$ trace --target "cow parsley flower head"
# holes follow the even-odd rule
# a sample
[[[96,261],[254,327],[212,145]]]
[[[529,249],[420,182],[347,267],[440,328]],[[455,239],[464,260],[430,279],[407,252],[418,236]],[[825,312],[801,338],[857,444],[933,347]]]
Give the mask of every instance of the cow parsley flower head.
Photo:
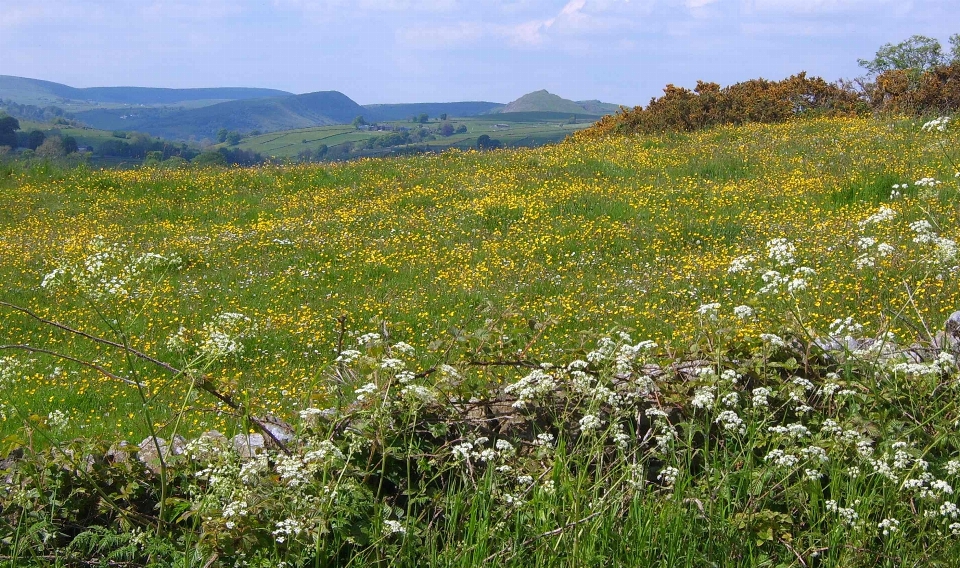
[[[752,263],[756,261],[756,257],[753,255],[745,255],[734,258],[730,263],[728,269],[728,273],[733,274],[747,272],[751,267]]]
[[[768,257],[781,266],[788,266],[795,264],[795,256],[796,248],[794,244],[783,238],[778,238],[767,241],[767,247]]]
[[[745,305],[740,305],[733,308],[733,312],[735,316],[739,319],[743,320],[748,319],[754,316],[755,312],[753,308],[749,306]]]
[[[721,306],[721,303],[710,303],[701,305],[697,310],[698,314],[706,319],[713,321],[717,320],[717,315],[718,311]]]
[[[715,399],[714,389],[711,387],[701,387],[696,390],[694,396],[691,401],[691,406],[702,409],[712,407],[714,403]]]
[[[925,132],[944,132],[948,129],[951,119],[949,116],[942,116],[940,117],[929,121],[921,126],[921,130]]]

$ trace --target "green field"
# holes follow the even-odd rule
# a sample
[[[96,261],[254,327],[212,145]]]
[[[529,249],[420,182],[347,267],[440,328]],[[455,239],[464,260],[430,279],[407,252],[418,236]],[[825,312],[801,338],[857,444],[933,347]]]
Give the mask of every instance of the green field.
[[[0,463],[9,480],[0,495],[0,565],[358,566],[740,566],[793,567],[954,566],[960,555],[960,370],[946,319],[960,307],[960,130],[928,128],[908,119],[815,119],[647,137],[573,135],[561,144],[486,152],[453,150],[423,156],[253,168],[100,170],[0,165],[0,432],[4,452],[19,448],[25,457]],[[352,142],[367,134],[339,126],[252,138],[246,149],[292,157],[303,146]],[[509,144],[583,126],[519,122],[497,131],[495,118],[465,120],[464,146],[484,132]],[[257,459],[244,458],[231,442],[279,421],[290,423],[298,436]],[[136,444],[150,436],[192,439],[187,450],[166,451],[148,438],[139,452],[153,470],[106,450],[120,439]]]
[[[581,118],[574,124],[569,123],[570,116],[557,116],[545,121],[541,113],[517,113],[526,116],[496,115],[467,118],[451,118],[450,122],[455,128],[461,125],[467,125],[467,132],[446,137],[437,135],[436,139],[409,145],[417,147],[427,147],[435,149],[454,148],[468,149],[476,146],[477,138],[484,134],[501,141],[504,145],[533,147],[562,140],[569,134],[593,124],[589,118]],[[238,147],[278,158],[292,158],[305,149],[314,151],[322,145],[332,147],[361,142],[386,133],[382,131],[362,131],[348,124],[285,131],[265,134],[244,139]],[[408,121],[384,123],[392,127],[414,128],[418,125]],[[423,126],[434,129],[440,124],[435,120]],[[403,145],[382,150],[383,153],[402,149]],[[497,124],[509,125],[498,128]]]

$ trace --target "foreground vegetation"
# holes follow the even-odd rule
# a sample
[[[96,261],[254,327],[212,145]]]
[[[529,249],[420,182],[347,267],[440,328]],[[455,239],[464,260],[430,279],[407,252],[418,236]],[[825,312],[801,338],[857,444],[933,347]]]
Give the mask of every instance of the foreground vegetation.
[[[468,152],[333,165],[192,171],[7,171],[0,214],[3,369],[2,428],[6,449],[15,449],[1,501],[6,534],[0,552],[13,565],[84,560],[187,565],[479,565],[668,565],[849,566],[950,565],[959,552],[960,518],[953,489],[960,475],[956,348],[942,324],[959,307],[956,131],[946,122],[821,119],[650,137],[607,137],[523,151]],[[140,460],[116,441],[149,438],[140,447]],[[250,443],[263,433],[266,448],[250,459]]]

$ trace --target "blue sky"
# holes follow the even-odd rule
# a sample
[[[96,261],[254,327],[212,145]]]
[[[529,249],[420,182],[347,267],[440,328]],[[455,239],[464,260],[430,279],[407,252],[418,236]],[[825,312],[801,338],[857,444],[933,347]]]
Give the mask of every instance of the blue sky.
[[[128,85],[166,87],[250,86],[276,88],[298,93],[326,90],[340,90],[361,104],[469,100],[507,102],[533,90],[544,89],[573,100],[594,99],[629,105],[645,104],[668,83],[692,87],[698,78],[726,84],[757,77],[779,79],[802,70],[833,80],[861,75],[856,59],[871,57],[880,45],[920,34],[937,38],[946,46],[949,35],[960,32],[960,0],[260,0],[0,0],[0,73],[44,79],[79,87]]]

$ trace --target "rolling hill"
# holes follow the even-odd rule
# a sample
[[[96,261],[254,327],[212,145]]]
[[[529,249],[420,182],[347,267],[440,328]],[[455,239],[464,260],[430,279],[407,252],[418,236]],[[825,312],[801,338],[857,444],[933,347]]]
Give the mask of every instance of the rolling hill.
[[[12,100],[20,104],[45,105],[62,105],[72,103],[94,103],[124,105],[177,105],[189,102],[237,100],[269,97],[290,96],[288,92],[270,89],[234,87],[218,88],[196,88],[180,89],[137,87],[106,87],[76,88],[55,82],[5,75],[0,75],[0,99]]]
[[[495,113],[546,112],[563,113],[573,115],[581,115],[600,116],[613,113],[619,109],[619,105],[601,102],[596,100],[586,101],[574,101],[560,97],[545,90],[540,90],[526,94],[502,107],[490,112]]]
[[[231,131],[248,132],[256,130],[268,132],[318,126],[349,123],[357,116],[365,114],[365,109],[345,95],[336,91],[322,91],[307,94],[225,102],[193,109],[146,109],[133,112],[122,110],[101,110],[76,113],[76,118],[94,127],[109,130],[135,130],[170,139],[214,138],[219,129],[224,128]]]

